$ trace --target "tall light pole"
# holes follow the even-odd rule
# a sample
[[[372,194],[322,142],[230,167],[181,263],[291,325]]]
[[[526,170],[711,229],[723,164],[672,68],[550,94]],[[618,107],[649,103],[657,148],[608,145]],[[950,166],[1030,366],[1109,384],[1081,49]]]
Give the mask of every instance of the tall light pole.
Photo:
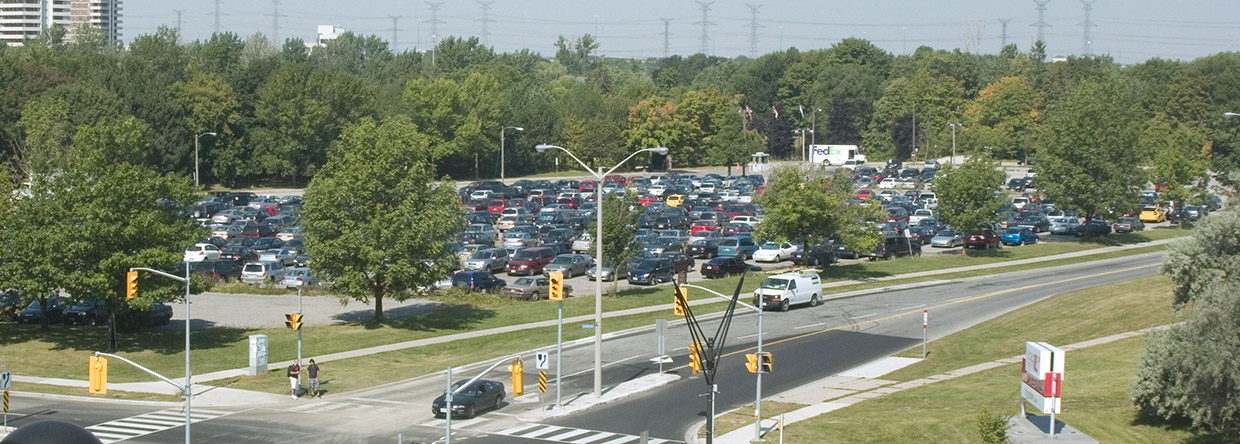
[[[204,132],[195,136],[194,164],[194,182],[196,187],[199,186],[199,138],[205,135],[217,136],[217,132]]]
[[[666,156],[669,150],[667,147],[656,147],[643,149],[632,153],[627,157],[605,172],[600,167],[596,170],[587,165],[571,152],[563,147],[546,144],[539,144],[534,147],[539,153],[549,149],[557,149],[567,154],[581,165],[588,172],[596,178],[596,236],[595,245],[596,249],[595,292],[594,354],[594,393],[595,397],[601,397],[602,393],[602,277],[601,267],[603,262],[602,251],[602,226],[603,204],[602,183],[606,175],[610,174],[626,162],[642,152],[650,152]]]
[[[953,167],[956,155],[956,128],[963,125],[960,123],[950,123],[948,124],[952,129],[952,157],[950,163]]]
[[[1226,112],[1225,111],[1224,116],[1229,117],[1240,117],[1240,113],[1230,112]]]
[[[811,140],[810,145],[816,144],[816,113],[823,110],[819,108],[815,108],[812,112],[812,118],[810,134],[811,136]]]
[[[505,126],[501,128],[501,182],[505,177],[505,171],[504,148],[504,131],[507,129],[513,129],[517,131],[523,131],[523,127],[509,126]]]

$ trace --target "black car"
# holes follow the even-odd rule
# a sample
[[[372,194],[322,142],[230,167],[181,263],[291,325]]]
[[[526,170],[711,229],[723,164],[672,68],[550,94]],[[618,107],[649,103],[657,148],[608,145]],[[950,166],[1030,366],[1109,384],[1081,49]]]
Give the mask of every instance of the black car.
[[[73,305],[62,314],[62,322],[67,325],[97,325],[106,324],[109,314],[107,301],[102,299],[92,299],[82,301]]]
[[[495,239],[490,234],[483,232],[465,232],[458,236],[457,240],[462,242],[476,244],[484,245],[490,248],[494,247]]]
[[[462,384],[469,381],[463,381],[453,384],[452,417],[471,418],[483,411],[490,409],[498,409],[502,404],[505,393],[504,384],[488,380],[478,380],[469,386],[462,389]],[[445,394],[436,398],[432,404],[432,413],[437,418],[443,418],[447,416]]]
[[[285,242],[277,238],[271,237],[263,237],[255,240],[250,246],[251,249],[261,254],[261,252],[270,249],[278,249],[284,246]]]
[[[706,239],[704,240],[698,240],[690,243],[686,252],[689,255],[695,258],[701,258],[708,259],[718,256],[718,242],[714,240]]]
[[[169,324],[172,316],[172,308],[161,302],[153,302],[151,308],[144,310],[134,309],[124,313],[123,315],[118,315],[117,320],[118,325],[139,326],[143,327],[152,326],[160,326]]]
[[[223,258],[219,260],[206,260],[198,262],[190,262],[190,273],[204,276],[220,280],[220,281],[239,280],[241,276],[244,262],[239,262],[230,258]],[[184,262],[177,268],[184,271]]]
[[[701,274],[707,278],[719,278],[743,273],[757,267],[746,263],[739,257],[734,256],[730,257],[716,257],[707,262],[703,263],[700,268]]]
[[[867,255],[871,260],[880,259],[889,259],[899,256],[920,256],[922,247],[920,243],[913,239],[900,236],[888,236],[884,242],[875,247],[875,249]]]
[[[220,259],[226,259],[241,264],[258,260],[259,253],[249,247],[243,246],[230,246],[225,249],[221,249]]]
[[[1091,236],[1104,236],[1112,233],[1112,226],[1104,220],[1100,219],[1092,219],[1088,225],[1088,228],[1085,223],[1077,226],[1073,229],[1073,234],[1076,236],[1085,236],[1087,228]]]
[[[1008,181],[1007,186],[1008,189],[1014,191],[1023,191],[1026,187],[1027,181],[1023,178],[1013,178]]]
[[[638,265],[628,271],[628,280],[630,284],[646,284],[650,285],[673,280],[674,266],[670,260],[663,258],[651,258],[642,260]]]
[[[1019,222],[1017,226],[1032,228],[1035,233],[1050,231],[1050,222],[1048,218],[1041,216],[1028,216]]]
[[[34,299],[27,307],[18,313],[18,323],[39,323],[42,316],[42,299]],[[60,322],[66,307],[66,300],[62,297],[52,297],[46,301],[48,309],[47,312],[47,319],[49,323],[55,323]]]
[[[833,242],[809,246],[808,251],[800,248],[793,252],[792,257],[793,264],[807,266],[826,265],[837,262],[838,260]]]

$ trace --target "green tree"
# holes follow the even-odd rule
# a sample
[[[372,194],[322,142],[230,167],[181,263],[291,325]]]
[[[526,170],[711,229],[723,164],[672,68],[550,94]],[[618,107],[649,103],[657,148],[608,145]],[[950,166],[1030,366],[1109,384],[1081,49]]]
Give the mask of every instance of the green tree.
[[[503,96],[497,78],[485,73],[472,72],[459,81],[448,78],[439,78],[432,80],[420,78],[408,81],[403,94],[405,108],[421,132],[431,137],[434,159],[445,161],[439,167],[444,171],[453,171],[454,167],[470,165],[475,178],[479,177],[479,159],[483,156],[497,156],[499,149],[499,119]]]
[[[575,75],[582,75],[592,70],[595,64],[589,59],[599,46],[594,36],[586,34],[573,41],[569,40],[563,36],[560,36],[555,44],[557,50],[555,55],[555,59],[568,70],[569,73]]]
[[[997,158],[1025,160],[1033,146],[1042,104],[1040,95],[1029,84],[1019,77],[1005,77],[982,89],[975,100],[970,103],[966,111],[968,122],[964,127],[964,135],[972,134],[979,145],[989,146],[991,154]]]
[[[868,223],[878,220],[881,211],[877,206],[852,203],[855,193],[855,185],[843,170],[838,170],[836,176],[828,176],[817,169],[808,174],[793,166],[777,168],[767,189],[755,199],[766,212],[766,216],[756,230],[755,237],[776,241],[788,241],[806,246],[837,236],[853,251],[869,251],[882,242],[881,234]]]
[[[344,129],[339,140],[333,145],[329,161],[307,186],[304,227],[307,252],[314,257],[316,269],[346,303],[350,299],[375,304],[374,322],[383,322],[383,299],[406,300],[452,272],[458,262],[446,245],[462,226],[464,220],[452,183],[435,182],[431,138],[419,132],[408,118],[398,115],[378,123],[368,118]]]
[[[1055,203],[1058,208],[1076,211],[1084,216],[1087,224],[1093,219],[1132,210],[1138,201],[1138,194],[1146,182],[1145,173],[1139,166],[1141,155],[1139,144],[1140,128],[1136,120],[1141,115],[1135,105],[1133,92],[1126,83],[1112,76],[1105,82],[1085,81],[1072,88],[1063,100],[1048,110],[1038,149],[1039,162],[1037,168],[1040,192]]]
[[[605,193],[600,207],[603,212],[603,231],[602,235],[603,257],[603,265],[610,267],[617,273],[632,259],[638,257],[642,250],[642,245],[634,238],[641,212],[637,210],[641,205],[637,199],[636,193],[628,192],[617,192],[615,193]],[[586,232],[593,236],[597,235],[597,221],[593,221]],[[619,275],[616,273],[617,278],[613,280],[611,293],[615,294]],[[592,250],[590,254],[595,255],[597,250]],[[592,246],[600,245],[597,241]]]
[[[933,75],[925,70],[908,77],[899,77],[891,79],[884,88],[883,95],[875,105],[873,118],[863,137],[864,145],[871,158],[893,157],[907,159],[913,155],[913,136],[912,131],[916,131],[918,158],[927,159],[949,154],[951,137],[947,124],[951,122],[960,122],[965,104],[965,91],[960,80],[945,76]]]
[[[938,220],[966,233],[975,231],[981,226],[997,222],[998,212],[1008,203],[1002,194],[996,195],[995,191],[1005,178],[1005,174],[997,169],[998,165],[981,157],[973,156],[958,167],[945,169],[935,180],[933,186],[938,202],[938,208],[935,213]]]
[[[1167,419],[1188,419],[1196,429],[1212,434],[1221,442],[1240,441],[1240,398],[1235,395],[1240,389],[1240,346],[1235,339],[1240,336],[1240,242],[1236,235],[1240,230],[1240,216],[1233,212],[1221,212],[1205,218],[1194,229],[1191,238],[1171,245],[1161,270],[1175,282],[1174,305],[1178,309],[1192,302],[1192,311],[1180,311],[1184,319],[1164,330],[1152,332],[1146,342],[1146,352],[1141,361],[1133,391],[1134,402],[1145,412]]]
[[[1157,184],[1166,185],[1159,196],[1166,201],[1188,202],[1196,198],[1202,204],[1207,193],[1209,160],[1212,144],[1202,127],[1183,125],[1162,113],[1158,113],[1148,124],[1140,138],[1140,145],[1143,151],[1149,153],[1145,161],[1149,168],[1149,177]]]

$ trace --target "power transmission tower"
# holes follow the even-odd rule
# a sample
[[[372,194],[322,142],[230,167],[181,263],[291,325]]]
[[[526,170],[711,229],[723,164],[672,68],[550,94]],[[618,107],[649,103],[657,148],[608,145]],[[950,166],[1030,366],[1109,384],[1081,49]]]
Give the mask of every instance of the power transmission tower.
[[[758,45],[759,41],[758,34],[758,29],[764,27],[764,26],[758,23],[759,8],[763,6],[762,4],[756,5],[746,4],[750,11],[751,23],[746,26],[750,28],[750,58],[757,58],[758,52]]]
[[[182,15],[185,10],[183,9],[176,9],[172,10],[176,13],[176,29],[179,36],[182,32]]]
[[[1082,57],[1092,57],[1092,28],[1097,27],[1091,20],[1093,4],[1096,0],[1080,0],[1083,6],[1084,14],[1084,21],[1080,24],[1083,28],[1082,41]]]
[[[481,33],[480,35],[482,46],[489,46],[489,36],[488,23],[495,21],[489,18],[488,13],[491,5],[495,1],[490,1],[474,0],[479,4],[482,11],[482,15],[480,19],[476,19],[475,21],[481,22]]]
[[[1009,36],[1007,31],[1009,22],[1012,20],[1010,19],[997,19],[1001,23],[1002,31],[1000,38],[1001,38],[1001,49],[1007,47],[1008,41]]]
[[[670,22],[673,20],[670,18],[659,18],[664,22],[663,41],[664,39],[663,57],[666,58],[670,56]]]
[[[710,53],[711,46],[710,27],[714,25],[709,19],[710,6],[714,3],[713,1],[707,2],[697,0],[696,3],[700,5],[700,9],[702,13],[702,20],[693,24],[701,26],[701,34],[699,38],[700,44],[700,52],[705,55]]]
[[[393,52],[397,52],[398,42],[398,31],[402,30],[398,26],[398,22],[401,16],[388,16],[392,21],[392,27],[390,30],[392,34],[390,45]]]
[[[280,28],[279,22],[279,18],[287,15],[280,14],[279,9],[280,3],[281,5],[281,0],[271,0],[273,7],[273,13],[269,15],[273,16],[273,25],[272,38],[273,42],[280,42],[279,36]]]
[[[220,17],[227,14],[221,12],[221,8],[222,0],[213,0],[214,9],[212,14],[213,16],[213,32],[217,34],[221,32],[222,28]]]
[[[1048,24],[1044,21],[1046,6],[1050,0],[1033,0],[1037,5],[1036,9],[1037,13],[1037,21],[1029,26],[1037,27],[1035,41],[1037,41],[1045,43],[1044,36],[1044,29],[1052,26]]]
[[[437,30],[437,25],[444,22],[437,19],[439,9],[443,2],[431,3],[433,2],[425,2],[428,6],[430,10],[432,18],[426,21],[431,24],[431,32],[429,36],[431,39],[431,45],[432,49],[431,53],[432,57],[432,65],[435,66],[435,50],[437,47],[438,41],[440,36]]]

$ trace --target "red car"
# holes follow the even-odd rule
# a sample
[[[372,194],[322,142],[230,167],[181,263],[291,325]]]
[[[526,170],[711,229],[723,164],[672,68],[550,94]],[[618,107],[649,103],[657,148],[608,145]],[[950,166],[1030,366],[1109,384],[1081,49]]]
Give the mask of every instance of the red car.
[[[658,202],[662,202],[662,199],[656,196],[648,195],[639,197],[638,202],[644,206],[648,206],[653,203]]]
[[[1001,239],[992,228],[983,227],[976,232],[968,235],[965,240],[965,248],[980,248],[982,249],[997,248],[1001,245]]]
[[[874,191],[870,189],[861,189],[856,192],[856,198],[862,200],[866,200],[875,195]]]
[[[596,188],[596,181],[592,180],[586,180],[581,182],[578,186],[578,190],[584,192],[588,188],[592,189]]]
[[[696,234],[700,232],[709,231],[718,231],[719,227],[715,220],[697,220],[693,225],[690,230],[691,234]]]
[[[497,214],[501,213],[507,206],[507,202],[502,199],[492,199],[488,204],[486,210],[493,214]]]
[[[681,252],[664,252],[660,257],[669,259],[673,265],[673,273],[687,272],[686,273],[693,270],[695,263],[693,258]]]
[[[626,186],[628,185],[628,179],[621,175],[609,175],[604,178],[604,182],[614,182]]]
[[[511,258],[506,268],[509,275],[541,275],[544,267],[553,260],[556,255],[555,251],[551,248],[547,247],[534,247],[519,249]]]

